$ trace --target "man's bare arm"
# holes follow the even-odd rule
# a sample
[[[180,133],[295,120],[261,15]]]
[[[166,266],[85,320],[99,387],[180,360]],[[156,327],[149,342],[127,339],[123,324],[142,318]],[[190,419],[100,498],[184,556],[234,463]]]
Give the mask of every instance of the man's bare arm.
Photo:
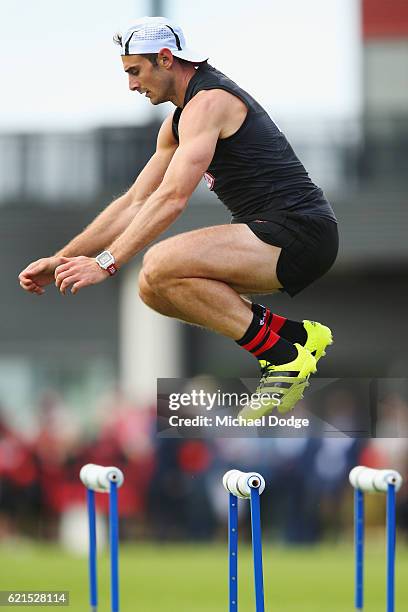
[[[213,91],[199,93],[185,108],[181,117],[179,126],[180,144],[158,189],[153,193],[128,227],[109,247],[119,267],[128,261],[137,253],[168,228],[184,209],[191,195],[207,169],[213,156],[219,135],[228,112],[226,100]]]
[[[152,193],[159,187],[178,145],[172,133],[171,123],[173,115],[169,115],[163,123],[158,135],[156,152],[144,168],[128,192],[117,199],[101,212],[87,228],[51,257],[46,257],[29,264],[19,275],[20,286],[28,292],[40,295],[44,293],[43,287],[54,281],[54,273],[57,266],[64,262],[64,257],[74,257],[80,255],[94,256],[105,248],[119,235],[124,232],[127,227]]]
[[[198,93],[184,108],[179,124],[179,133],[180,143],[159,186],[151,195],[126,229],[108,248],[112,253],[119,268],[168,228],[186,206],[189,198],[208,167],[213,157],[219,136],[230,112],[230,104],[228,99],[215,90]],[[56,270],[56,285],[64,295],[71,286],[71,293],[75,294],[83,288],[103,282],[109,275],[91,258],[83,256],[67,259]]]
[[[130,189],[123,195],[114,201],[97,216],[86,229],[55,254],[58,256],[73,257],[78,255],[95,256],[125,230],[148,198],[159,186],[163,178],[177,147],[177,143],[173,137],[171,127],[172,115],[169,115],[163,123],[158,135],[156,151],[144,168]]]

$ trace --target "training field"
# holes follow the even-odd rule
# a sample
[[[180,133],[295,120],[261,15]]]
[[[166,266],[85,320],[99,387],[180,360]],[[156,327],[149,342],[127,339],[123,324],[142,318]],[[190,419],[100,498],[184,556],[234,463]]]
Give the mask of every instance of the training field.
[[[227,612],[227,549],[220,544],[208,545],[144,545],[123,546],[121,550],[120,574],[121,578],[121,611],[126,612]],[[353,553],[351,545],[286,549],[267,543],[264,548],[266,609],[272,612],[344,612],[353,610]],[[73,612],[84,612],[88,607],[87,559],[70,557],[53,546],[33,546],[22,544],[17,546],[0,548],[0,589],[41,590],[70,590],[71,606],[67,609]],[[385,612],[385,556],[383,546],[378,543],[367,547],[367,589],[366,606],[367,612]],[[240,611],[254,612],[252,581],[251,551],[248,547],[242,547],[240,555]],[[397,610],[408,609],[408,549],[401,543],[397,561]],[[104,553],[99,560],[100,612],[109,612],[109,587],[108,558]]]

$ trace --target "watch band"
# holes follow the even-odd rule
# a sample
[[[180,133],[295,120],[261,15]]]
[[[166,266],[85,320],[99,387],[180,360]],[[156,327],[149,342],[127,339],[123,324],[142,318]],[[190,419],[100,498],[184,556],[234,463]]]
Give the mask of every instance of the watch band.
[[[111,263],[106,269],[107,272],[112,276],[117,273],[118,269],[114,263]]]

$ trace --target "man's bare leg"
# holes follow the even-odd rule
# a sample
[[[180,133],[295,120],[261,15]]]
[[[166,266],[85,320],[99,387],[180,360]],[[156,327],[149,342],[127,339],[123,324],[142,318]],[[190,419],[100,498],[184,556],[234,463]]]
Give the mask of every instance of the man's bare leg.
[[[143,280],[162,301],[159,307],[166,303],[172,304],[173,311],[166,309],[166,314],[172,312],[171,316],[205,327],[235,340],[240,339],[248,328],[253,318],[249,302],[239,295],[247,293],[271,293],[281,287],[276,275],[276,266],[281,248],[269,245],[258,239],[246,225],[238,225],[218,226],[179,235],[156,245],[146,254],[143,269]]]
[[[273,293],[281,287],[276,270],[281,249],[267,244],[258,239],[245,224],[238,224],[229,226],[219,226],[179,235],[156,245],[149,250],[145,257],[143,267],[143,282],[150,292],[150,306],[182,319],[215,331],[236,341],[259,360],[262,370],[262,377],[257,393],[273,390],[274,401],[266,401],[263,414],[270,412],[276,406],[275,399],[279,399],[279,410],[285,412],[291,409],[302,396],[310,374],[316,370],[316,361],[309,351],[299,343],[293,344],[272,330],[264,317],[258,317],[242,294]],[[253,405],[249,404],[243,418],[254,418]]]
[[[202,325],[195,316],[195,320],[188,316],[187,311],[183,312],[176,307],[171,299],[166,299],[162,296],[155,293],[146,280],[143,270],[142,270],[139,276],[139,290],[140,296],[144,303],[151,308],[162,315],[178,319],[187,323],[198,325]],[[245,307],[250,316],[243,321],[247,328],[252,318],[251,302],[244,298],[238,296]],[[183,279],[183,281],[203,281],[209,283],[204,279]],[[227,333],[223,334],[233,338],[234,336]],[[243,336],[243,332],[240,334],[237,339]],[[177,292],[177,287],[172,288]],[[190,298],[191,300],[191,292],[189,292]],[[204,303],[202,307],[206,307]],[[184,286],[187,283],[183,282]],[[229,301],[229,308],[230,306],[230,299]],[[217,329],[213,331],[219,331]]]
[[[148,283],[142,269],[139,275],[139,296],[146,305],[158,313],[165,316],[178,319],[187,323],[194,323],[189,320],[179,311],[169,301],[155,293]]]
[[[164,294],[184,317],[188,317],[191,322],[236,340],[240,339],[248,328],[253,317],[252,312],[236,291],[223,282],[198,278],[186,278],[184,279],[175,279],[166,283]]]

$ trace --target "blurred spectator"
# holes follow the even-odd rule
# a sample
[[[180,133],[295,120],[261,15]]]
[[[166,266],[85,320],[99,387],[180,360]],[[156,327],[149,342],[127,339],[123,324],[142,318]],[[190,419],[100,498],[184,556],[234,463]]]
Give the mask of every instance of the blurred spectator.
[[[89,462],[119,466],[127,476],[120,495],[121,533],[124,538],[145,537],[200,540],[212,538],[227,519],[227,497],[220,484],[223,473],[232,467],[244,470],[252,469],[261,472],[267,481],[262,507],[265,531],[287,543],[311,543],[328,536],[338,538],[350,527],[351,491],[348,482],[348,472],[353,465],[362,464],[372,467],[392,466],[404,475],[405,483],[398,496],[398,518],[400,527],[408,531],[408,437],[386,437],[400,432],[404,433],[408,426],[408,406],[405,387],[399,391],[388,386],[379,395],[377,434],[383,436],[370,440],[348,436],[316,439],[296,438],[235,438],[207,440],[161,439],[155,437],[155,409],[135,406],[117,389],[102,401],[85,430],[56,392],[47,389],[38,401],[36,427],[29,440],[11,428],[0,410],[0,538],[20,536],[56,537],[62,517],[85,502],[84,489],[78,477],[81,466]],[[321,397],[320,408],[327,423],[353,431],[361,425],[361,386],[352,384],[345,388],[333,387],[333,393],[326,389]],[[97,496],[98,510],[102,515],[107,514],[107,496]],[[247,530],[246,514],[250,504],[244,504],[240,515]],[[370,517],[371,522],[380,520],[381,504],[377,513]]]

